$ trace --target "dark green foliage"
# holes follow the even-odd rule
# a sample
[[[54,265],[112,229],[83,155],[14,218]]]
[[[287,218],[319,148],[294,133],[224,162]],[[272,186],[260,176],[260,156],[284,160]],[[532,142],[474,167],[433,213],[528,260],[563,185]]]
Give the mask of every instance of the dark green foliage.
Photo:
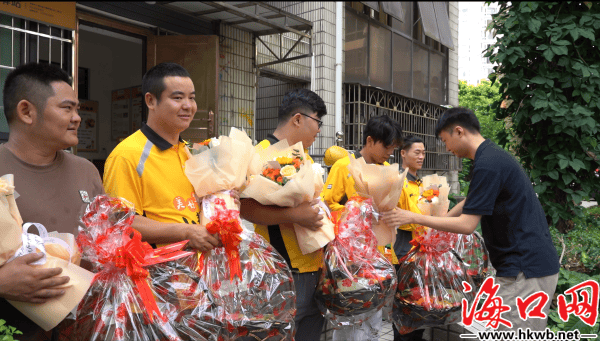
[[[499,142],[506,147],[510,146],[528,172],[550,223],[564,234],[574,227],[573,218],[583,216],[579,203],[600,189],[600,182],[593,172],[599,167],[600,143],[600,76],[600,4],[589,2],[500,2],[500,11],[494,15],[490,28],[497,31],[497,42],[488,49],[485,55],[498,64],[490,79],[499,83],[504,102],[496,101],[496,117],[501,120],[510,117],[511,123],[510,130],[499,131]]]
[[[6,321],[2,319],[0,319],[0,341],[18,341],[18,339],[14,339],[13,335],[19,335],[23,333],[14,327],[6,325]]]

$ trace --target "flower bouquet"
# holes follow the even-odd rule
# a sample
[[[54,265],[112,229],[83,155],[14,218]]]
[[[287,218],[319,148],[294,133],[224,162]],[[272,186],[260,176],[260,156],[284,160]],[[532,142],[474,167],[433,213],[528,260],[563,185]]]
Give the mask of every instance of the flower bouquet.
[[[429,229],[424,237],[416,237],[411,243],[416,246],[408,254],[401,264],[397,273],[398,277],[398,286],[395,295],[391,317],[400,333],[404,334],[420,328],[451,324],[460,321],[462,299],[466,298],[470,303],[473,299],[473,293],[462,293],[462,282],[467,281],[470,285],[474,285],[465,265],[452,249],[458,238],[456,234]]]
[[[335,328],[360,324],[386,305],[391,304],[396,286],[396,278],[392,264],[378,251],[376,238],[371,228],[373,212],[372,199],[354,196],[347,202],[343,211],[334,212],[336,217],[340,216],[336,224],[338,232],[335,238],[326,248],[324,256],[324,264],[321,270],[315,298],[323,315]]]
[[[394,209],[398,205],[403,185],[408,169],[400,174],[398,164],[387,165],[367,164],[363,158],[355,159],[350,156],[350,162],[348,169],[354,180],[356,192],[365,194],[372,196],[374,205],[380,213]],[[377,239],[377,245],[382,246],[379,251],[383,251],[383,246],[388,244],[394,245],[397,227],[388,226],[381,221],[376,221],[372,227]]]
[[[482,238],[477,231],[469,235],[458,235],[456,244],[453,247],[458,255],[467,266],[467,272],[471,277],[475,285],[474,290],[476,293],[486,277],[493,276],[495,271],[489,260],[489,255]]]
[[[417,205],[423,215],[438,216],[443,216],[448,212],[449,204],[448,196],[450,188],[445,177],[435,174],[429,175],[422,178],[422,183],[419,189],[420,190],[420,194]]]
[[[54,232],[50,237],[43,225],[35,223],[28,223],[22,226],[22,219],[15,202],[14,181],[12,174],[0,176],[0,235],[0,265],[13,260],[18,257],[39,251],[44,254],[43,258],[31,264],[36,267],[49,268],[59,267],[63,269],[61,275],[66,275],[70,277],[69,282],[61,287],[65,289],[65,294],[60,297],[50,300],[42,304],[8,300],[14,307],[46,331],[51,329],[58,325],[80,301],[88,289],[93,278],[93,274],[73,263],[78,261],[78,250],[61,239],[71,234],[58,234]],[[38,229],[38,234],[27,233],[30,226]]]
[[[59,326],[59,340],[137,340],[141,341],[168,340],[217,340],[222,326],[213,318],[216,307],[206,285],[195,271],[174,260],[196,257],[195,253],[180,251],[188,241],[180,242],[156,249],[141,241],[141,235],[130,227],[135,213],[132,205],[127,201],[102,195],[95,198],[88,207],[82,219],[85,228],[80,227],[77,239],[85,260],[89,261],[97,272],[92,284],[75,312]]]
[[[250,182],[241,195],[245,197],[252,198],[264,205],[274,205],[282,207],[295,207],[304,202],[318,198],[323,186],[323,177],[324,171],[320,165],[311,163],[306,156],[301,141],[290,147],[285,139],[259,152],[260,157],[261,173],[250,176]],[[296,224],[285,224],[279,226],[282,228],[294,229],[301,252],[307,254],[320,250],[334,238],[333,227],[329,208],[320,200],[319,208],[323,217],[323,226],[317,231],[313,231]]]

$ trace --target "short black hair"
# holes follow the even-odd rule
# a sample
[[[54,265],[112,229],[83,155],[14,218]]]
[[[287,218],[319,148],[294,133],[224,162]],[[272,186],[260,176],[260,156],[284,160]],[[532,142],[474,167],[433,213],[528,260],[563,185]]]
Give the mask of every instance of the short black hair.
[[[399,122],[386,115],[379,116],[373,116],[368,121],[363,132],[363,145],[366,145],[368,136],[371,136],[375,143],[381,141],[385,147],[391,146],[393,144],[400,146],[402,146],[402,139],[403,135],[402,128]]]
[[[166,63],[161,63],[153,67],[147,71],[142,80],[142,93],[144,97],[146,93],[151,93],[157,100],[157,102],[160,102],[161,95],[165,88],[164,78],[169,77],[186,77],[191,79],[191,77],[187,70],[177,63],[168,62]]]
[[[439,119],[435,130],[435,134],[438,138],[442,130],[451,129],[458,125],[459,125],[467,130],[472,133],[480,133],[480,125],[479,121],[474,113],[470,109],[459,107],[455,108],[447,109]]]
[[[51,85],[52,82],[65,82],[71,86],[72,84],[72,79],[65,71],[55,65],[44,63],[29,63],[19,66],[8,74],[4,86],[3,92],[4,114],[9,124],[15,119],[17,106],[20,101],[26,100],[33,104],[42,114],[44,112],[48,98],[54,96],[54,91]]]
[[[299,112],[305,114],[317,113],[317,117],[320,118],[327,114],[327,110],[324,102],[321,97],[314,92],[310,90],[302,88],[299,88],[290,90],[285,94],[278,111],[278,124],[286,123],[293,115]]]
[[[413,144],[418,143],[423,143],[424,145],[424,141],[420,138],[416,136],[412,135],[410,136],[408,136],[404,137],[403,142],[402,150],[408,151],[412,146]]]

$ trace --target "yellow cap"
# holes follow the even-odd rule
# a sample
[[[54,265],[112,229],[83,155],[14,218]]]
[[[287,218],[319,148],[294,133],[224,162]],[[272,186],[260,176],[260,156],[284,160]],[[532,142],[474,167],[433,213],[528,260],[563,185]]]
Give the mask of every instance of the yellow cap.
[[[336,161],[345,157],[348,156],[348,151],[341,147],[335,145],[330,147],[326,150],[324,157],[324,162],[326,166],[332,166]]]

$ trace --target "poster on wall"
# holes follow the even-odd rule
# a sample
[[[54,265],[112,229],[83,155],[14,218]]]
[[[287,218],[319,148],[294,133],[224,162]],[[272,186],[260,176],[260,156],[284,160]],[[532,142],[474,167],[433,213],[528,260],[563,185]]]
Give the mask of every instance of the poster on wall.
[[[98,148],[98,111],[99,103],[98,101],[86,100],[80,99],[80,104],[79,115],[81,118],[80,126],[77,133],[79,142],[78,141],[77,150],[81,152],[97,152]]]
[[[143,99],[141,86],[137,86],[132,88],[131,89],[131,102],[132,124],[132,133],[136,131],[141,128],[142,122],[142,103]]]
[[[130,135],[130,110],[131,88],[124,89],[116,90],[112,91],[111,112],[111,137],[113,141],[117,141]]]
[[[16,16],[57,26],[72,30],[75,30],[76,26],[76,2],[31,2],[13,1],[11,2],[0,2],[0,11],[12,14]]]

